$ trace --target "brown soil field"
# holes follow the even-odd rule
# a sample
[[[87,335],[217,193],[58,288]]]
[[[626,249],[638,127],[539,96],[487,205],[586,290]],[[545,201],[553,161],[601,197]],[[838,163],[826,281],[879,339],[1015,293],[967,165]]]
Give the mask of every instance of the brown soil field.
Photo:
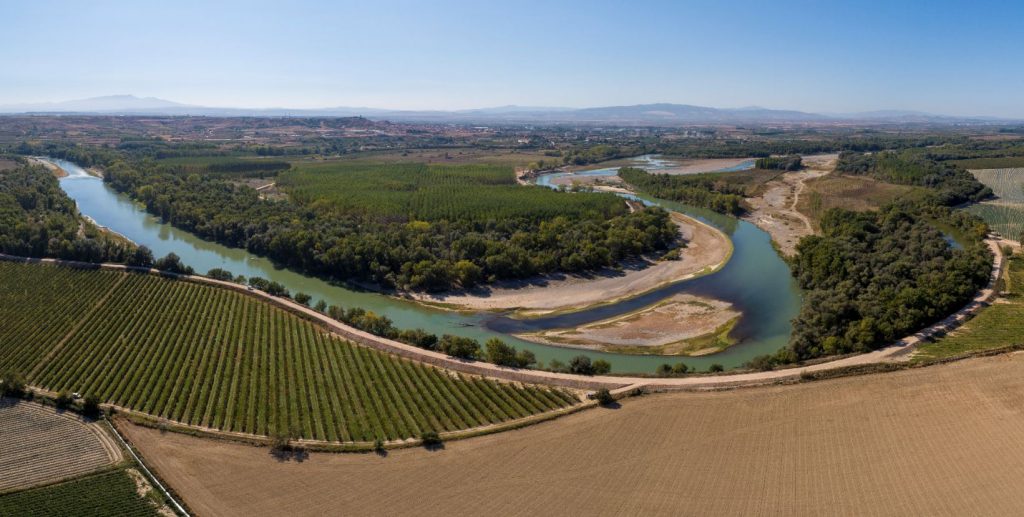
[[[0,159],[0,172],[16,168],[19,164],[15,161],[6,159]]]
[[[121,450],[107,430],[100,423],[86,422],[71,412],[58,412],[53,408],[33,403],[4,398],[0,400],[0,493],[51,483],[96,471],[122,460]]]
[[[917,189],[916,187],[891,184],[864,177],[831,174],[805,181],[805,186],[795,208],[810,219],[817,228],[817,219],[831,208],[841,208],[858,211],[875,210],[901,196],[911,193]]]
[[[201,515],[526,515],[1014,515],[1024,513],[1024,491],[1019,490],[1024,462],[1024,354],[1011,354],[897,372],[783,386],[716,392],[661,394],[625,400],[618,409],[596,409],[517,431],[445,444],[444,450],[404,449],[383,456],[312,454],[300,461],[280,461],[263,449],[123,425],[125,432],[164,479]]]
[[[728,335],[740,315],[729,303],[685,294],[679,294],[665,300],[631,313],[569,329],[555,329],[534,333],[516,334],[521,338],[539,343],[625,353],[671,355],[703,355],[723,350],[732,344]]]
[[[680,250],[680,260],[648,261],[628,265],[621,271],[611,271],[584,276],[562,276],[558,278],[543,278],[516,283],[505,283],[493,288],[481,289],[468,293],[408,293],[410,297],[425,302],[434,303],[461,310],[499,310],[516,309],[520,315],[534,316],[566,311],[573,311],[596,305],[631,298],[665,285],[695,277],[718,269],[726,263],[732,252],[731,241],[720,231],[689,217],[673,212],[672,217],[679,227],[681,235],[687,242],[687,247]]]

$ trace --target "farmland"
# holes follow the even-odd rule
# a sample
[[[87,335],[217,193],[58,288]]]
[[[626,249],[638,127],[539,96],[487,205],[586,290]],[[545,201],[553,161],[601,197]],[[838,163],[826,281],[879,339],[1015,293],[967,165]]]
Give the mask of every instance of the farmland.
[[[0,288],[6,302],[0,310],[6,324],[0,336],[0,368],[14,368],[27,376],[30,383],[53,391],[68,390],[96,396],[109,403],[185,424],[257,435],[286,435],[296,438],[348,442],[413,438],[428,431],[445,432],[507,421],[574,404],[577,398],[564,391],[499,383],[481,378],[462,376],[351,344],[286,311],[237,292],[147,274],[76,270],[61,267],[0,262]]]
[[[968,207],[968,211],[982,218],[996,231],[1007,238],[1017,240],[1024,234],[1024,168],[1014,168],[1012,169],[995,169],[973,170],[972,172],[977,179],[992,189],[998,199],[994,201],[987,201]]]
[[[939,339],[935,342],[922,344],[914,355],[914,359],[919,361],[944,358],[977,351],[1002,347],[1007,345],[1024,343],[1024,285],[1024,257],[1010,258],[1003,280],[1004,290],[1007,294],[982,311],[970,321],[947,336]]]
[[[139,494],[137,490],[137,482],[127,469],[119,469],[58,484],[0,496],[0,515],[26,517],[61,516],[71,515],[83,517],[95,516],[100,517],[114,516],[125,517],[136,517],[166,515],[157,511],[157,504]]]
[[[1024,354],[1018,353],[892,373],[755,389],[663,394],[627,399],[619,409],[587,411],[512,433],[450,443],[444,451],[398,450],[388,456],[311,454],[307,461],[282,463],[253,448],[133,427],[124,430],[163,477],[171,483],[197,513],[223,515],[320,515],[327,509],[345,515],[549,515],[555,510],[585,515],[1014,515],[1024,506],[1024,492],[1017,489],[1024,470],[1024,412]]]
[[[606,218],[626,213],[626,207],[618,197],[610,194],[568,195],[545,188],[517,186],[511,167],[486,165],[392,164],[371,164],[340,162],[302,164],[280,176],[278,184],[298,202],[306,205],[319,201],[343,211],[409,220],[432,221],[482,221],[509,218],[548,219],[559,216],[578,218],[594,213]]]
[[[120,448],[109,435],[102,424],[83,421],[79,416],[69,412],[57,412],[52,408],[28,402],[16,402],[12,399],[2,398],[0,402],[0,434],[3,438],[4,450],[0,457],[0,493],[23,489],[76,477],[102,469],[121,461],[122,455]]]

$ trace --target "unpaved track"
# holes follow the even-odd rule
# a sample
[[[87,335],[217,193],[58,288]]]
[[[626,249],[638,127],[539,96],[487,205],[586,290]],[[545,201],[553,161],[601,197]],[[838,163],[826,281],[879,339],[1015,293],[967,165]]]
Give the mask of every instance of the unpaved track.
[[[373,455],[312,454],[303,462],[278,462],[263,449],[134,427],[125,429],[144,456],[199,515],[525,515],[1014,515],[1024,514],[1024,446],[1024,354],[1012,354],[917,369],[794,385],[717,392],[661,394],[626,400],[620,409],[592,410],[514,432],[449,443],[443,451],[398,450],[383,458]]]

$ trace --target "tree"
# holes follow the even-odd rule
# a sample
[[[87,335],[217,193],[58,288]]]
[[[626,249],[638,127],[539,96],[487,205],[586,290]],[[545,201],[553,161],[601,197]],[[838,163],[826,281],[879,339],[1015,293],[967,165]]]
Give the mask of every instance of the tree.
[[[516,349],[498,338],[491,338],[485,343],[486,355],[487,361],[502,366],[517,367],[519,366],[516,354]]]
[[[139,245],[130,254],[125,263],[130,266],[150,268],[154,263],[154,258],[151,249],[143,245]]]
[[[578,355],[569,360],[569,371],[574,374],[589,375],[593,375],[593,366],[590,358],[584,355]]]
[[[206,276],[212,279],[222,281],[233,281],[234,276],[231,272],[221,268],[213,268],[208,271]]]
[[[593,362],[592,369],[592,373],[595,375],[603,375],[608,374],[611,370],[611,364],[607,361],[603,359],[598,359]]]
[[[593,399],[597,400],[599,404],[603,406],[607,406],[613,404],[615,401],[614,397],[610,394],[609,390],[605,388],[601,388],[595,392],[592,396]]]
[[[158,270],[177,274],[190,275],[194,273],[192,268],[183,264],[181,261],[179,256],[172,252],[164,257],[155,261],[154,266]]]
[[[480,352],[480,345],[475,339],[468,338],[446,334],[441,338],[438,346],[439,350],[451,356],[464,359],[473,359],[479,356]]]
[[[58,394],[55,400],[55,404],[58,409],[65,409],[71,406],[74,400],[72,394],[66,390],[61,390]]]
[[[306,293],[298,292],[293,296],[295,301],[300,304],[308,307],[312,297]]]
[[[718,363],[714,363],[709,366],[708,371],[713,373],[722,372],[724,371],[724,366]]]
[[[314,309],[315,310],[319,312],[323,313],[325,312],[327,308],[327,304],[325,300],[321,299],[315,304]]]
[[[442,444],[442,440],[437,432],[433,431],[424,431],[420,437],[422,444],[426,447],[436,447]]]
[[[24,396],[26,392],[26,382],[24,376],[17,372],[11,371],[7,371],[0,377],[0,381],[2,381],[2,386],[0,386],[0,394],[12,397],[19,398]]]
[[[90,418],[97,418],[101,415],[100,400],[96,395],[88,395],[84,398],[82,414]]]
[[[433,350],[437,348],[438,339],[436,335],[418,328],[416,329],[406,329],[399,332],[397,339],[402,342],[428,350]]]
[[[689,371],[689,367],[685,364],[681,362],[675,364],[672,368],[672,373],[678,375],[687,373]]]
[[[661,376],[667,376],[671,375],[672,371],[672,366],[666,363],[659,365],[656,369],[656,375]]]

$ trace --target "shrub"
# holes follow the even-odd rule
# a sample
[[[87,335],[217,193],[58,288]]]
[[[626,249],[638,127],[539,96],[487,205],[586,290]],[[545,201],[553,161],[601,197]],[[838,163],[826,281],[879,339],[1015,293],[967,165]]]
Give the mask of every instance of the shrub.
[[[308,307],[310,302],[312,298],[310,295],[301,292],[297,292],[294,297],[295,301],[300,304]]]
[[[672,374],[684,374],[688,372],[690,368],[685,364],[681,362],[675,364],[672,368]]]
[[[327,302],[321,299],[315,304],[314,309],[315,310],[319,312],[324,313],[327,308]]]
[[[725,371],[723,365],[716,363],[709,365],[708,371],[714,373],[721,372]]]
[[[55,400],[56,407],[60,409],[66,409],[71,406],[74,400],[70,392],[63,390],[59,392]]]
[[[24,376],[19,373],[12,371],[7,371],[0,377],[0,381],[2,381],[2,386],[0,386],[0,394],[19,398],[24,396],[26,391],[26,382]]]
[[[454,357],[465,359],[474,359],[480,355],[480,345],[476,340],[459,336],[445,334],[441,339],[438,347],[440,351]]]
[[[603,359],[598,359],[593,362],[592,367],[592,373],[595,375],[604,375],[609,373],[611,369],[611,364],[607,361]]]
[[[601,406],[607,406],[613,404],[615,401],[614,397],[610,394],[609,390],[605,388],[601,388],[595,392],[591,397],[598,402]]]
[[[89,395],[84,398],[82,413],[89,418],[97,418],[101,415],[100,399],[94,395]]]
[[[223,281],[233,281],[234,276],[231,272],[221,268],[213,268],[208,271],[206,276],[212,279]]]
[[[668,376],[672,374],[672,366],[666,363],[658,366],[655,371],[656,375],[661,376]]]
[[[442,440],[437,432],[433,431],[426,431],[422,433],[420,438],[423,445],[427,447],[437,446],[442,444]]]
[[[593,366],[590,358],[584,355],[579,355],[572,358],[569,363],[569,370],[571,373],[585,375],[593,375]]]

